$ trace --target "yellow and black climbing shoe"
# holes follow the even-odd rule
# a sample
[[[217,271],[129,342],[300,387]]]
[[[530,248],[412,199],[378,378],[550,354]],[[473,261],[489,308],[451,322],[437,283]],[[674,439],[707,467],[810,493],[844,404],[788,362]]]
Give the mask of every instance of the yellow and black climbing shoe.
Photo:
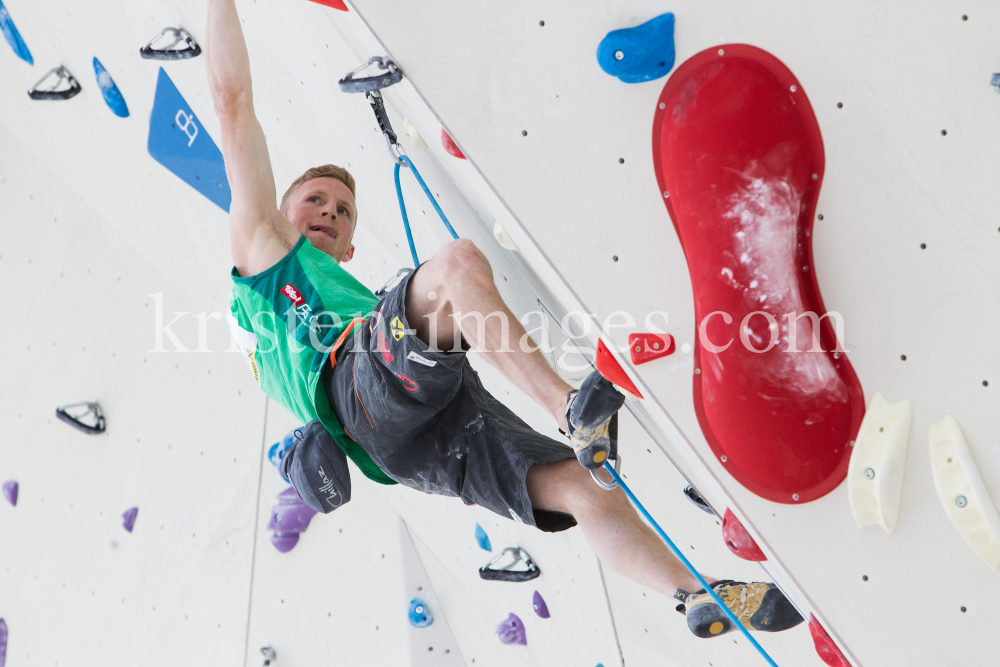
[[[746,583],[729,580],[721,580],[710,585],[719,597],[747,629],[766,632],[779,632],[795,626],[802,622],[803,618],[774,584],[761,582]],[[724,634],[736,628],[714,600],[704,589],[691,593],[678,589],[674,597],[682,601],[676,610],[686,615],[689,628],[697,637],[708,638]]]
[[[624,397],[613,385],[595,370],[583,383],[578,392],[570,392],[567,401],[566,415],[568,424],[570,441],[579,461],[583,467],[591,470],[601,467],[607,459],[615,460],[617,453],[617,413],[624,403]]]

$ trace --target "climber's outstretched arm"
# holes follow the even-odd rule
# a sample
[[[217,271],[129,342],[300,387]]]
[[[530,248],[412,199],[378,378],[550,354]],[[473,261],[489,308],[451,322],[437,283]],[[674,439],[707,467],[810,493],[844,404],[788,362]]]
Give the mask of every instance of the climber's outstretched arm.
[[[275,184],[265,137],[254,111],[249,58],[234,0],[209,0],[206,39],[206,55],[208,78],[216,112],[221,124],[221,144],[232,195],[230,214],[230,240],[233,261],[241,276],[252,276],[273,266],[293,248],[300,234],[277,208]]]

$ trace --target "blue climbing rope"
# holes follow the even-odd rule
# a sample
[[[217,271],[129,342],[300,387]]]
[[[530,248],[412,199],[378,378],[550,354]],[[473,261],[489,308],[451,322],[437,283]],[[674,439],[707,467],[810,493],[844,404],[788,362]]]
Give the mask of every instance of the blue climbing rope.
[[[459,237],[434,197],[410,158],[402,154],[396,161],[394,171],[395,186],[407,240],[415,268],[419,266],[419,261],[412,235],[401,187],[400,178],[400,165],[405,164],[413,174],[454,240]]]
[[[611,475],[614,480],[624,491],[631,502],[649,523],[674,554],[709,594],[730,620],[745,636],[771,667],[778,667],[774,661],[752,636],[734,614],[724,603],[667,535],[639,501],[612,466],[606,461],[603,466]]]

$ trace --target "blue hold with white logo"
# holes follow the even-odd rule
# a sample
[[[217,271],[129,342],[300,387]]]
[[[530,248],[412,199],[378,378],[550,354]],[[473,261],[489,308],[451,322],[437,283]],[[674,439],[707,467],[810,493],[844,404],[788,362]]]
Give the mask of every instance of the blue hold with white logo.
[[[150,129],[147,148],[153,158],[225,211],[229,211],[232,196],[225,170],[224,157],[162,67],[159,74],[150,122]]]
[[[600,67],[607,73],[627,83],[636,83],[654,80],[666,75],[672,68],[675,62],[674,29],[674,14],[666,13],[638,26],[609,32],[598,46],[597,57]]]
[[[118,116],[124,118],[129,116],[129,112],[124,98],[110,75],[99,61],[97,57],[93,57],[93,65],[97,82],[105,101],[111,110]]]
[[[424,602],[418,598],[413,598],[410,603],[408,613],[408,618],[411,625],[417,628],[422,628],[432,625],[434,618]]]

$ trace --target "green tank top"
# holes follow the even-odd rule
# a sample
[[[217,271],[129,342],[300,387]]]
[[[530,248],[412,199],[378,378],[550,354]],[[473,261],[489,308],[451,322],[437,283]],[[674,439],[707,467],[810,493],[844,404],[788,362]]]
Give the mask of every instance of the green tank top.
[[[368,317],[379,300],[330,256],[314,248],[304,235],[293,248],[283,259],[267,270],[251,277],[240,277],[235,267],[231,271],[233,283],[228,320],[231,332],[259,386],[267,395],[305,423],[318,418],[339,446],[370,479],[383,484],[395,484],[347,434],[333,410],[320,377],[323,366],[328,361],[332,346],[356,317]]]

